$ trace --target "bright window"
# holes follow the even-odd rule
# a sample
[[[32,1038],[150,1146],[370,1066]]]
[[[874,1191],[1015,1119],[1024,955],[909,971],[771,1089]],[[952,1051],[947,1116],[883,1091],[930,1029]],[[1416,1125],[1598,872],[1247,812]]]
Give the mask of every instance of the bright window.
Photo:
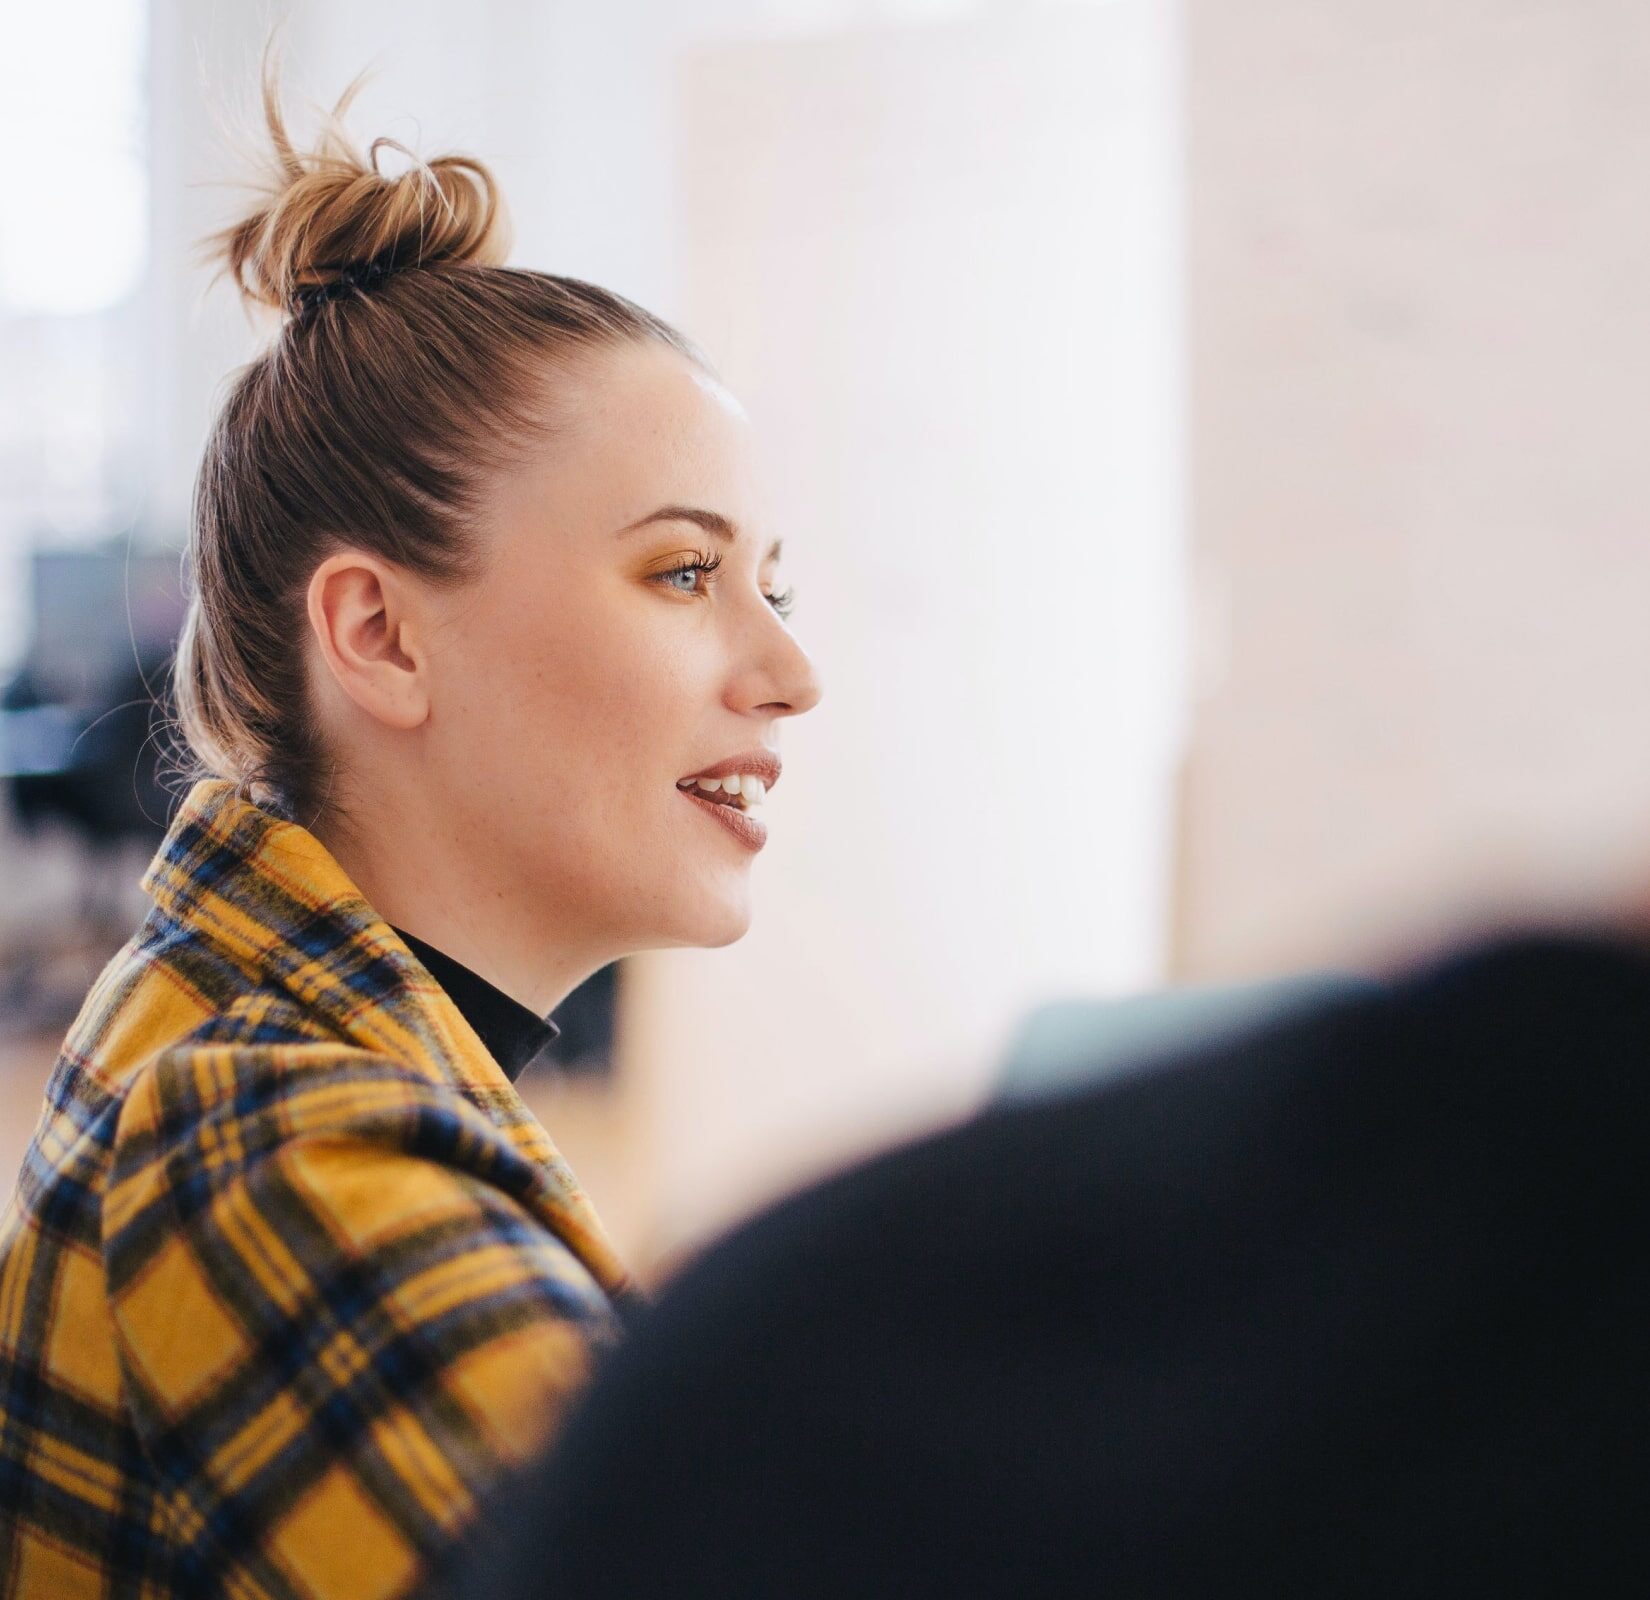
[[[49,5],[18,8],[7,20],[5,49],[0,50],[0,147],[14,154],[8,162],[6,206],[0,216],[0,315],[71,315],[101,311],[127,298],[138,284],[146,254],[148,200],[145,128],[146,5],[143,0],[55,0]]]
[[[130,527],[138,507],[146,397],[141,289],[149,254],[148,73],[149,7],[145,0],[57,0],[9,11],[0,59],[0,147],[9,152],[6,203],[0,210],[0,672],[14,664],[26,648],[28,627],[27,552],[41,545],[82,544],[119,535]]]

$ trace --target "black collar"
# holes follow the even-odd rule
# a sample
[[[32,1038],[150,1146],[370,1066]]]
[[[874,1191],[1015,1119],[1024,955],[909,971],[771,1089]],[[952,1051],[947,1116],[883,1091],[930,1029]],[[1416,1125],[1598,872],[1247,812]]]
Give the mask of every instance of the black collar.
[[[448,955],[399,928],[393,928],[449,996],[510,1080],[515,1082],[527,1066],[559,1036],[561,1030],[551,1018],[542,1017]]]

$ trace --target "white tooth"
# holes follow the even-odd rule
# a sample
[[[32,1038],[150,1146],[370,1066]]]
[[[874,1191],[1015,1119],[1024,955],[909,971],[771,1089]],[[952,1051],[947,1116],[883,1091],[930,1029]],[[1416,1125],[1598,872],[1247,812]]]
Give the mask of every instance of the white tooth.
[[[742,780],[742,794],[748,808],[759,806],[765,801],[766,789],[763,780],[753,775],[745,775]]]
[[[709,793],[715,793],[722,789],[722,780],[714,778],[700,778],[695,781],[699,788]]]
[[[724,791],[732,795],[739,795],[741,791],[742,776],[736,773],[725,777],[722,781],[722,787]]]

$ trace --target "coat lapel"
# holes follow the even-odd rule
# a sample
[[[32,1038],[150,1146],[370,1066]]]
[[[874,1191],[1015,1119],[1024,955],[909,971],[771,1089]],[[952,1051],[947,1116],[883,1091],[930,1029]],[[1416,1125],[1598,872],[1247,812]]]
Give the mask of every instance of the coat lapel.
[[[245,800],[227,779],[198,779],[182,803],[141,882],[162,913],[221,951],[255,983],[278,985],[307,1013],[347,1043],[394,1059],[422,1077],[444,1084],[470,1100],[544,1173],[545,1220],[576,1250],[602,1287],[617,1298],[632,1293],[631,1281],[571,1169],[459,1009],[390,926],[370,905],[316,835]]]

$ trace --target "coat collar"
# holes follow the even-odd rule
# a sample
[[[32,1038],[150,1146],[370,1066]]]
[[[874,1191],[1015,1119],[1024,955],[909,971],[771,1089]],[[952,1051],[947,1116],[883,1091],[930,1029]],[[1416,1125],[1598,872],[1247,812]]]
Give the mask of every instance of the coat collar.
[[[224,953],[256,982],[276,984],[350,1044],[393,1058],[423,1078],[445,1084],[475,1104],[526,1154],[544,1168],[558,1224],[609,1293],[628,1289],[629,1279],[572,1171],[458,1007],[390,925],[368,903],[328,849],[308,829],[249,802],[228,779],[198,779],[183,800],[140,883],[162,914]]]
[[[445,952],[397,925],[391,928],[439,984],[473,1028],[492,1057],[513,1084],[519,1081],[524,1071],[560,1037],[560,1027],[551,1017],[541,1016]]]

